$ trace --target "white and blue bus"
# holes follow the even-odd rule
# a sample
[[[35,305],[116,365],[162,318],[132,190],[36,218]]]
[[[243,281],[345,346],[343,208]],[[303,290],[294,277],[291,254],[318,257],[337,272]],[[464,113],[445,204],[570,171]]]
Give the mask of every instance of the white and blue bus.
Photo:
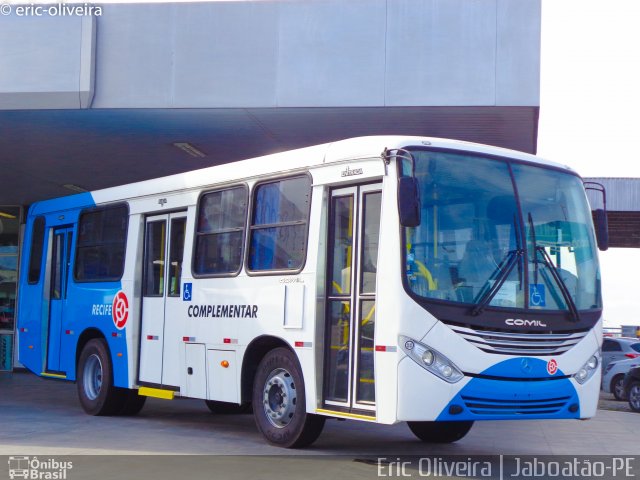
[[[461,439],[477,420],[582,419],[595,415],[599,391],[602,309],[597,244],[604,248],[606,236],[597,238],[582,179],[569,168],[519,152],[451,140],[394,136],[357,138],[36,203],[29,209],[22,257],[18,315],[20,363],[40,376],[76,381],[81,406],[91,415],[131,415],[140,411],[147,396],[202,398],[214,413],[240,412],[252,407],[257,426],[270,443],[286,447],[303,447],[318,438],[326,418],[343,418],[388,424],[406,421],[415,436],[427,442],[451,442]]]

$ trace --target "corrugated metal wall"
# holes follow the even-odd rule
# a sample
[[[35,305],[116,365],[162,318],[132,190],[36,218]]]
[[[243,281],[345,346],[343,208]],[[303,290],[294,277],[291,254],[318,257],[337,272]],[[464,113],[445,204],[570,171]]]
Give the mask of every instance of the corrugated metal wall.
[[[640,178],[601,178],[585,178],[584,181],[592,181],[602,184],[606,190],[610,248],[640,248]],[[591,204],[592,208],[602,208],[601,196],[597,192],[587,191],[587,195]]]

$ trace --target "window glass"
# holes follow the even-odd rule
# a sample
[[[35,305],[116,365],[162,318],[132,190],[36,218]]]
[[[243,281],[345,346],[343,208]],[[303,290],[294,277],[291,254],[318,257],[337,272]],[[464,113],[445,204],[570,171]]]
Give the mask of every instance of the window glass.
[[[375,403],[374,359],[374,343],[375,321],[375,300],[364,300],[360,302],[360,320],[358,357],[358,364],[356,398],[357,402],[368,403]]]
[[[481,157],[473,154],[420,150],[412,151],[415,161],[415,175],[420,187],[421,225],[405,229],[406,272],[408,287],[416,294],[426,298],[486,306],[513,308],[556,310],[582,310],[601,308],[600,291],[600,277],[591,217],[581,180],[572,174],[553,169],[512,162],[510,171],[509,162]],[[401,163],[401,173],[406,174],[408,165]]]
[[[45,221],[44,217],[37,217],[34,221],[32,229],[31,246],[28,276],[28,283],[33,284],[39,282],[42,262],[44,241],[45,225]]]
[[[128,214],[127,207],[123,205],[87,211],[81,215],[78,230],[78,238],[75,271],[75,278],[79,281],[112,281],[119,280],[122,276],[124,267],[126,236],[128,221]]]
[[[12,332],[14,329],[17,282],[19,233],[21,213],[20,207],[0,206],[0,331],[6,330]],[[10,369],[12,364],[11,342],[14,337],[0,335],[0,370]],[[41,261],[42,255],[42,244],[39,248]],[[38,261],[38,269],[41,262]],[[37,276],[39,277],[39,270]]]
[[[608,340],[604,340],[602,350],[605,351],[620,351],[622,350],[619,344],[616,342]]]
[[[146,223],[145,263],[145,267],[144,296],[163,296],[164,292],[165,266],[166,236],[166,221],[155,221]]]
[[[13,330],[14,326],[15,312],[16,289],[17,275],[17,255],[10,255],[4,256],[0,255],[0,330]]]
[[[0,254],[5,253],[17,253],[20,222],[20,216],[21,212],[19,207],[14,207],[0,206]]]
[[[247,206],[247,189],[243,185],[233,188],[209,193],[201,197],[199,208],[194,260],[194,273],[198,275],[225,274],[239,272],[241,264]]]
[[[599,271],[597,259],[591,212],[588,206],[581,179],[552,170],[516,164],[513,168],[521,203],[529,256],[529,280],[530,290],[540,290],[541,296],[530,295],[530,308],[545,309],[567,309],[567,302],[562,293],[564,286],[579,310],[601,308]],[[562,285],[558,284],[556,276],[560,277]]]
[[[378,247],[380,224],[381,200],[381,192],[373,192],[371,193],[366,193],[363,197],[364,202],[363,209],[364,214],[362,234],[362,257],[361,280],[361,293],[375,293],[376,289],[376,278],[378,254]]]
[[[630,344],[631,349],[637,352],[640,352],[640,343],[635,343],[631,345]]]
[[[180,296],[180,288],[182,267],[184,244],[186,220],[185,218],[176,218],[171,220],[171,232],[169,262],[169,285],[168,296]]]
[[[334,197],[332,200],[333,223],[332,227],[333,243],[331,249],[333,260],[330,264],[331,292],[332,295],[350,295],[351,291],[351,266],[352,262],[354,209],[353,195],[348,196]]]
[[[423,297],[465,303],[478,303],[495,282],[500,267],[517,258],[518,242],[517,231],[518,225],[516,200],[507,163],[465,154],[416,150],[412,152],[416,160],[415,172],[420,188],[421,210],[421,222],[419,226],[405,229],[406,268],[408,284],[413,292]],[[522,307],[524,303],[523,284],[518,275],[522,268],[513,265],[508,273],[505,267],[505,278],[501,288],[490,301],[490,305],[506,307]]]
[[[53,249],[51,267],[51,299],[57,300],[62,298],[62,292],[63,258],[64,248],[63,243],[64,235],[60,234],[55,234],[53,240]]]
[[[303,267],[306,249],[307,222],[309,209],[311,181],[307,175],[258,185],[254,191],[254,203],[249,248],[249,269],[254,271],[275,270],[297,270]]]

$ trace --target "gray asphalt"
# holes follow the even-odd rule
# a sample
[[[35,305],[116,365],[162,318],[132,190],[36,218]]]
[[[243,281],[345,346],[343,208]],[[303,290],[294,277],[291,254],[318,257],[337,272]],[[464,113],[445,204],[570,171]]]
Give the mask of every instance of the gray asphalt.
[[[328,421],[323,433],[317,442],[305,450],[286,450],[266,444],[256,429],[252,415],[212,415],[202,401],[181,399],[172,401],[149,399],[142,412],[136,417],[93,417],[85,414],[78,403],[75,384],[41,378],[26,372],[0,373],[0,455],[35,455],[170,454],[227,455],[348,455],[352,456],[437,455],[608,455],[638,455],[637,435],[640,430],[640,415],[632,412],[600,410],[594,419],[589,420],[477,422],[471,431],[463,440],[451,445],[427,445],[416,440],[405,424],[389,426],[362,423],[355,421]]]
[[[172,401],[150,399],[137,417],[93,417],[85,414],[78,403],[75,384],[41,378],[26,372],[0,373],[0,479],[9,478],[11,456],[28,456],[32,459],[73,462],[73,468],[64,475],[66,480],[120,479],[155,480],[185,477],[192,479],[371,479],[383,476],[407,476],[421,478],[419,458],[451,458],[466,461],[492,456],[494,465],[490,478],[506,478],[498,468],[498,455],[555,455],[583,456],[602,455],[638,455],[637,433],[640,429],[640,415],[632,412],[609,410],[624,405],[602,398],[602,407],[594,419],[588,420],[478,422],[464,439],[452,445],[429,445],[418,441],[404,424],[389,426],[349,421],[329,420],[318,441],[305,450],[287,450],[267,445],[256,429],[252,415],[212,415],[202,401],[181,399]],[[410,460],[406,471],[400,471],[390,462]],[[634,474],[640,474],[640,462],[636,462]],[[465,478],[452,476],[439,475],[440,478]]]

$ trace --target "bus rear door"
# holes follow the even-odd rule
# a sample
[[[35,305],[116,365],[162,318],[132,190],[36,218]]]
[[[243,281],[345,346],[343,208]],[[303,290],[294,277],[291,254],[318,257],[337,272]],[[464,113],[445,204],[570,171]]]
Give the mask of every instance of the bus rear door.
[[[179,385],[179,347],[183,344],[175,328],[180,320],[178,313],[182,300],[180,295],[181,275],[186,227],[186,211],[168,214],[151,216],[146,218],[143,274],[139,380],[145,383],[175,387]]]

